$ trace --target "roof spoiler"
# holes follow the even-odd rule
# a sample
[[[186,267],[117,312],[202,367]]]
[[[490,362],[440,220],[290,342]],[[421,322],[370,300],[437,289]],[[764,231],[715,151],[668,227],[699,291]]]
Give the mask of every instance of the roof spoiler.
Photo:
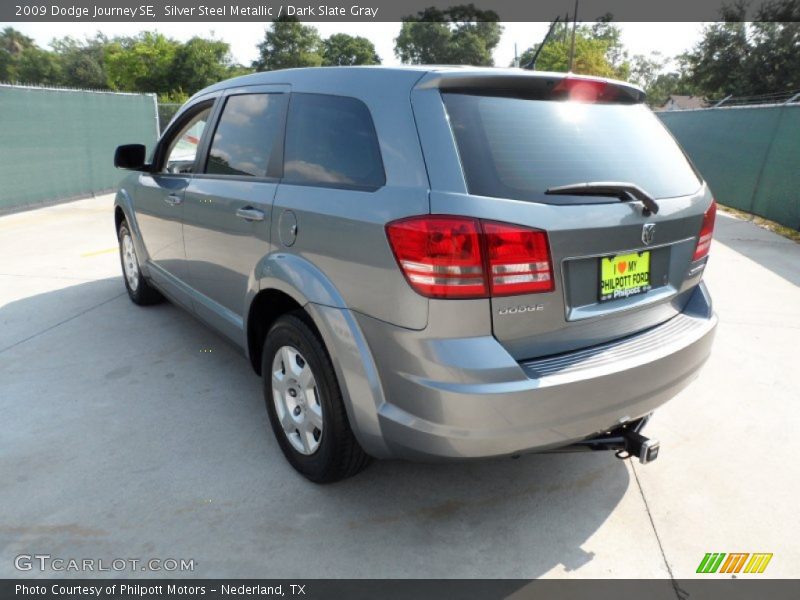
[[[575,100],[587,102],[632,104],[644,102],[646,95],[644,91],[631,84],[614,80],[573,74],[534,72],[528,73],[454,72],[450,73],[433,71],[423,78],[417,85],[417,89],[429,89],[434,88],[453,93],[460,93],[502,96],[540,100]]]

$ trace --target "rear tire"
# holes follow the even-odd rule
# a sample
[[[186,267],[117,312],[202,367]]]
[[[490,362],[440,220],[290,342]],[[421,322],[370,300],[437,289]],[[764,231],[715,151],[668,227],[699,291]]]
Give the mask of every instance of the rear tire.
[[[306,313],[297,311],[282,316],[273,324],[266,337],[262,354],[262,376],[265,401],[273,432],[288,462],[300,473],[314,483],[330,483],[353,476],[368,466],[371,460],[358,443],[350,427],[336,375],[326,349],[316,333],[301,316]]]
[[[123,221],[120,226],[118,231],[119,249],[124,283],[130,299],[137,305],[150,305],[162,302],[164,298],[161,293],[149,284],[141,271],[132,236],[127,223]]]

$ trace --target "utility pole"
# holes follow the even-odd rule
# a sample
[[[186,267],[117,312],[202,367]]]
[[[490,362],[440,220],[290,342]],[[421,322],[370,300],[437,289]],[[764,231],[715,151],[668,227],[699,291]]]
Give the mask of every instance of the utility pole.
[[[577,20],[578,4],[579,0],[575,0],[575,5],[573,17],[573,25],[571,41],[569,57],[569,64],[568,71],[572,72],[573,68],[575,45],[576,30],[577,24]]]

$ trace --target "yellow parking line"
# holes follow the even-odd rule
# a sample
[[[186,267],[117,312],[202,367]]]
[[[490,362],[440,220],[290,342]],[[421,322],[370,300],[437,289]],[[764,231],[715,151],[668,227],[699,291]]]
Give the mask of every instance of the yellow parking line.
[[[115,252],[119,249],[115,246],[110,248],[84,253],[79,256],[83,257],[90,257]]]

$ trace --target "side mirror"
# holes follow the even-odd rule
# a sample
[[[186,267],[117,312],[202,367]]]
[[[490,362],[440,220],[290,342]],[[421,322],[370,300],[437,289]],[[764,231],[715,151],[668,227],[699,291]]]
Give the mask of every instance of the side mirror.
[[[144,145],[140,144],[129,144],[116,147],[114,158],[114,167],[133,170],[141,170],[145,166],[146,154],[146,149]]]

